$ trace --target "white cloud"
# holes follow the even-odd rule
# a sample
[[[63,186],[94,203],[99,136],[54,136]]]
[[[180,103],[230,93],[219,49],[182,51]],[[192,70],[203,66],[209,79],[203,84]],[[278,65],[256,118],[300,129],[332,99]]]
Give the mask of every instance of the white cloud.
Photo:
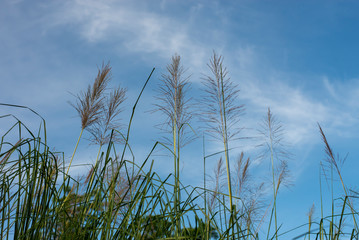
[[[269,107],[282,123],[285,129],[285,136],[288,142],[292,145],[304,146],[319,142],[320,138],[318,132],[317,122],[324,125],[329,133],[335,131],[342,136],[354,137],[353,126],[359,125],[359,112],[357,118],[354,114],[359,110],[357,106],[357,97],[359,94],[359,81],[355,79],[351,80],[346,79],[334,82],[330,81],[328,77],[318,76],[310,76],[297,73],[285,72],[271,68],[272,64],[266,61],[261,52],[254,46],[243,46],[239,45],[233,55],[229,52],[223,53],[230,58],[225,58],[225,65],[229,66],[228,69],[232,80],[239,84],[240,91],[239,95],[241,103],[245,103],[246,113],[242,118],[242,126],[251,129],[256,129],[259,121],[265,117],[268,107]],[[318,88],[308,88],[314,85]],[[310,81],[316,84],[309,85]]]
[[[74,1],[66,1],[63,5],[61,11],[56,11],[52,17],[54,18],[51,22],[49,27],[54,27],[59,25],[74,26],[84,39],[91,43],[112,41],[117,42],[120,47],[124,46],[127,51],[146,53],[154,53],[163,58],[167,59],[176,52],[186,57],[191,65],[195,67],[203,63],[204,52],[206,48],[200,44],[195,42],[191,37],[190,25],[187,23],[163,14],[156,13],[142,7],[142,9],[139,2],[135,7],[123,1],[91,1],[78,0]]]
[[[359,118],[353,116],[353,109],[351,101],[340,101],[339,103],[333,98],[326,101],[321,97],[322,89],[318,89],[310,93],[301,88],[290,85],[288,79],[290,75],[280,77],[280,78],[273,77],[274,74],[262,75],[263,79],[259,79],[258,72],[247,72],[239,74],[248,78],[241,78],[241,84],[240,101],[246,104],[246,113],[242,118],[241,125],[253,131],[247,131],[251,136],[256,135],[256,130],[259,122],[265,117],[268,106],[280,122],[281,121],[284,128],[285,140],[290,146],[303,149],[303,147],[311,148],[315,144],[320,143],[317,122],[324,126],[327,133],[334,133],[338,136],[347,137],[355,137],[355,131],[352,130],[358,128]],[[347,98],[352,99],[355,94],[351,94]],[[318,77],[316,81],[320,82],[322,78]],[[357,92],[353,89],[352,92]]]

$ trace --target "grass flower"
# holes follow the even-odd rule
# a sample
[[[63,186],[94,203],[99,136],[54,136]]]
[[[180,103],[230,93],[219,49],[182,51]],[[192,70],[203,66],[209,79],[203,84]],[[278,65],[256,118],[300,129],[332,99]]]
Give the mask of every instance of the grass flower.
[[[188,138],[188,132],[186,131],[192,118],[192,115],[190,111],[190,98],[187,97],[187,93],[190,87],[189,78],[184,76],[185,71],[181,63],[181,57],[175,54],[172,58],[171,62],[166,69],[166,73],[162,74],[161,81],[158,87],[158,93],[156,99],[158,103],[155,104],[155,111],[161,112],[166,118],[162,128],[164,131],[171,134],[172,138],[165,137],[165,139],[168,144],[172,145],[174,160],[174,168],[175,184],[174,188],[175,196],[174,203],[176,207],[177,211],[179,211],[180,194],[180,188],[179,184],[180,174],[179,168],[180,160],[180,152],[181,148],[192,139],[191,134]],[[176,221],[177,231],[177,236],[180,228],[180,222]]]
[[[289,184],[289,175],[290,177],[287,161],[290,155],[284,146],[285,146],[284,139],[284,131],[283,127],[276,117],[273,114],[269,107],[267,113],[267,114],[260,126],[258,131],[262,138],[262,143],[258,146],[262,148],[262,152],[260,158],[264,159],[268,157],[270,158],[272,174],[273,201],[272,213],[270,219],[270,223],[268,227],[267,238],[269,234],[270,229],[273,215],[274,215],[275,227],[275,236],[277,240],[278,238],[277,208],[277,197],[280,186],[284,184]]]
[[[232,188],[230,172],[229,148],[228,147],[230,139],[232,139],[237,136],[240,130],[238,126],[239,118],[243,110],[243,105],[238,105],[236,100],[239,92],[238,86],[233,83],[228,76],[228,71],[223,65],[223,60],[222,56],[219,56],[214,52],[212,57],[208,65],[211,74],[204,77],[202,82],[204,86],[204,90],[205,94],[202,98],[202,104],[201,119],[206,125],[206,130],[214,137],[221,140],[224,146],[228,188],[231,212],[233,207],[232,192]]]

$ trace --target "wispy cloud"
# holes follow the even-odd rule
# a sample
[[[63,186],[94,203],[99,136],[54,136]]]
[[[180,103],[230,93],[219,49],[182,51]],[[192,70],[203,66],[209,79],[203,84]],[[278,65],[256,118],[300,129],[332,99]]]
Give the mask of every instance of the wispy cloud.
[[[65,1],[60,10],[55,12],[51,17],[53,18],[49,27],[61,26],[74,27],[88,43],[109,42],[118,49],[125,49],[130,52],[147,53],[154,54],[166,59],[176,52],[186,56],[191,65],[197,66],[202,63],[205,55],[206,47],[195,41],[191,36],[191,24],[187,21],[182,21],[168,15],[157,13],[146,8],[146,4],[137,4],[134,6],[124,1],[92,1],[77,0],[75,1]],[[192,10],[192,14],[196,14],[198,7],[195,5]],[[166,3],[163,1],[162,7],[166,8]]]
[[[246,45],[248,46],[237,46],[237,50],[231,53],[227,50],[225,53],[225,62],[227,59],[230,76],[239,86],[241,90],[239,94],[240,101],[246,105],[246,115],[242,117],[243,121],[243,126],[250,129],[255,129],[258,123],[265,115],[268,107],[270,107],[272,111],[283,124],[286,130],[286,137],[287,141],[294,145],[304,146],[319,142],[317,122],[326,126],[328,131],[340,131],[340,136],[354,136],[353,127],[359,125],[359,118],[354,115],[359,109],[355,103],[359,92],[359,81],[354,79],[352,80],[344,79],[334,82],[327,77],[288,72],[275,68],[273,63],[266,60],[261,51],[254,46]],[[313,84],[317,88],[312,88]]]
[[[272,110],[285,125],[287,134],[288,141],[294,144],[307,144],[319,141],[317,137],[317,122],[324,124],[331,130],[339,127],[340,129],[348,134],[355,134],[349,129],[354,125],[359,123],[359,119],[352,116],[352,109],[349,101],[345,104],[336,104],[334,98],[329,101],[322,101],[314,96],[306,94],[304,90],[288,85],[285,80],[273,80],[266,82],[247,82],[242,85],[241,98],[247,101],[249,110],[254,109],[261,110],[264,116],[267,108],[271,107]],[[320,90],[316,93],[319,95]]]

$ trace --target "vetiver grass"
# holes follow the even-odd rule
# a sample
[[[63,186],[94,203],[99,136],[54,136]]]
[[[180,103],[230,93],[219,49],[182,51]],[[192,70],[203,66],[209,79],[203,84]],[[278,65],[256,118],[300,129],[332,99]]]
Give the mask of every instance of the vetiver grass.
[[[232,163],[230,163],[228,142],[231,136],[236,134],[238,129],[234,128],[229,132],[233,123],[238,123],[241,106],[232,104],[238,91],[226,78],[227,73],[222,64],[222,58],[214,54],[209,67],[215,77],[207,77],[207,89],[208,97],[215,101],[208,101],[210,118],[206,124],[223,140],[224,151],[212,153],[204,149],[204,169],[207,161],[214,159],[219,161],[214,173],[213,184],[209,184],[204,171],[204,187],[184,186],[181,182],[179,171],[179,156],[182,130],[186,124],[190,128],[189,119],[179,115],[183,101],[176,91],[183,88],[176,84],[169,94],[174,97],[168,104],[175,103],[173,110],[168,116],[173,140],[170,148],[166,142],[156,142],[150,149],[144,161],[136,162],[130,158],[132,151],[130,144],[131,128],[137,106],[154,70],[150,73],[133,106],[126,128],[120,126],[121,105],[125,99],[125,89],[120,87],[109,93],[105,88],[111,76],[111,69],[109,65],[103,65],[100,69],[93,85],[77,96],[77,101],[74,105],[80,116],[80,134],[70,161],[65,161],[63,153],[53,153],[46,139],[46,122],[41,117],[41,125],[38,131],[34,132],[13,115],[3,115],[0,119],[14,122],[13,126],[2,136],[0,146],[0,189],[1,239],[259,239],[287,239],[288,234],[294,231],[284,232],[280,226],[276,211],[276,202],[279,186],[283,183],[287,169],[284,164],[277,173],[274,171],[275,157],[274,137],[276,130],[272,114],[268,108],[265,136],[269,136],[269,149],[272,171],[273,199],[269,205],[261,204],[260,196],[250,192],[260,192],[261,184],[250,190],[250,186],[254,186],[250,181],[250,158],[245,157],[243,153]],[[319,126],[327,158],[327,171],[321,171],[320,184],[323,172],[333,187],[333,174],[339,175],[344,194],[339,198],[332,197],[332,208],[330,216],[324,217],[323,203],[321,203],[321,217],[317,221],[313,216],[314,207],[308,212],[308,222],[298,227],[304,233],[296,239],[358,239],[357,214],[353,201],[359,195],[346,187],[336,158],[321,127]],[[81,178],[74,178],[69,173],[75,159],[77,148],[84,130],[88,130],[99,149],[95,162],[90,171]],[[160,147],[166,149],[174,156],[174,166],[173,173],[164,178],[159,176],[153,168],[153,152]],[[168,70],[175,70],[179,65],[179,57],[175,56]],[[26,107],[1,103],[2,108],[26,108]],[[269,223],[264,223],[267,215],[267,209],[272,209],[272,213],[269,217]],[[273,216],[275,224],[273,232],[270,227]],[[221,109],[218,116],[212,115],[218,113],[217,108]],[[169,71],[171,77],[176,76]],[[321,198],[323,193],[319,188]],[[213,127],[213,123],[220,124]]]

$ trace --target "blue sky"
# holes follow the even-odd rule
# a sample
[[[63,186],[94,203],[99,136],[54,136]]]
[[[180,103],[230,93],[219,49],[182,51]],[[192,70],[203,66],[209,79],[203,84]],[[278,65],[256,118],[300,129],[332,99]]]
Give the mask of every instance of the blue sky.
[[[356,182],[358,132],[359,128],[359,108],[357,102],[359,94],[359,34],[357,30],[359,2],[353,1],[165,1],[118,1],[110,0],[98,1],[88,0],[38,1],[2,0],[0,4],[0,69],[1,77],[0,102],[23,105],[33,108],[46,119],[50,145],[65,153],[65,157],[69,159],[80,131],[80,121],[68,101],[75,100],[71,94],[76,94],[91,84],[101,63],[110,61],[113,75],[112,86],[120,85],[128,89],[127,109],[122,116],[123,122],[127,122],[132,105],[152,68],[156,67],[155,73],[141,100],[135,116],[132,136],[136,157],[139,162],[151,148],[154,141],[160,137],[158,130],[152,127],[162,121],[162,116],[147,112],[153,107],[155,90],[160,77],[174,52],[181,55],[183,64],[191,75],[193,98],[200,98],[201,76],[209,72],[206,65],[214,49],[223,56],[231,78],[241,88],[237,103],[245,105],[245,112],[240,121],[243,137],[255,137],[257,127],[269,107],[285,127],[285,139],[293,156],[290,162],[293,186],[282,191],[279,196],[279,219],[283,219],[285,230],[306,222],[306,213],[312,204],[316,204],[317,210],[314,216],[319,217],[319,163],[325,156],[316,122],[321,124],[334,150],[344,157],[348,152],[348,157],[343,169],[344,179],[348,185],[354,187]],[[183,182],[196,185],[202,184],[202,161],[201,140],[183,150],[182,167]],[[231,153],[234,157],[242,151],[254,160],[257,152],[255,141],[242,140],[232,144],[238,148]],[[84,140],[77,154],[76,163],[93,162],[95,149]],[[13,112],[33,128],[37,128],[39,121],[28,112],[1,107],[1,115]],[[173,162],[159,155],[155,167],[164,175],[171,172]],[[253,174],[258,180],[263,172],[255,169],[263,166],[269,171],[269,162],[254,161]],[[207,152],[219,150],[217,144],[209,142]],[[3,120],[1,129],[2,133],[9,124],[9,120]],[[214,166],[216,158],[210,165]],[[338,190],[337,197],[342,193]]]

